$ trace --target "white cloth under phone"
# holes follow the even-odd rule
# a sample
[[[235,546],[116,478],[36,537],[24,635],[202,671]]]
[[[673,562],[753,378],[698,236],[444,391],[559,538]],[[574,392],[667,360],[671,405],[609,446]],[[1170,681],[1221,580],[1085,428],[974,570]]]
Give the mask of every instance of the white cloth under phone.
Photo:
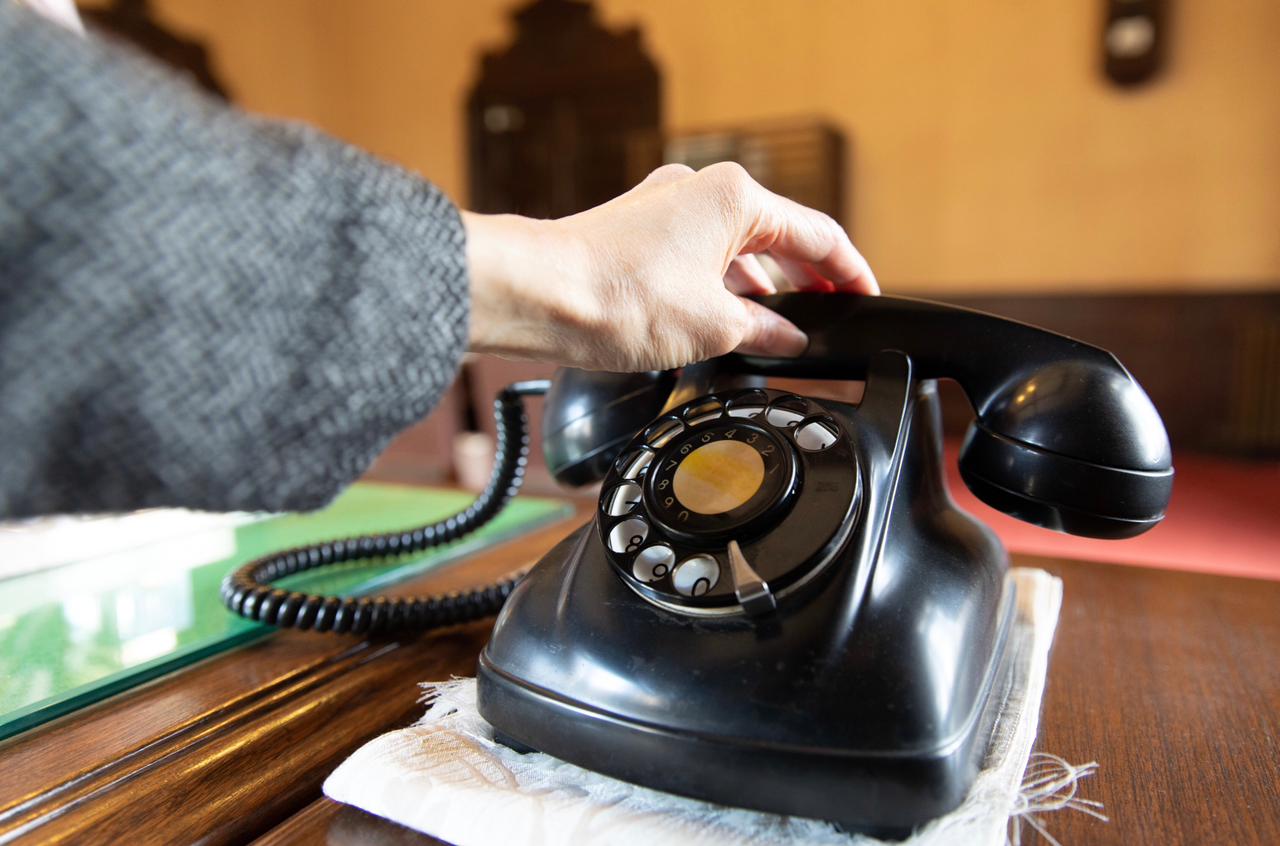
[[[548,845],[598,843],[676,846],[680,844],[834,844],[860,846],[879,842],[868,837],[841,833],[825,822],[725,807],[636,786],[584,770],[541,753],[519,754],[493,741],[492,730],[476,711],[474,678],[426,686],[432,707],[417,725],[380,736],[359,749],[328,778],[323,789],[328,796],[460,846],[532,843]],[[1027,768],[1035,738],[1049,655],[1062,598],[1062,581],[1041,570],[1015,568],[1018,607],[1010,644],[1014,651],[1012,675],[982,771],[965,801],[954,811],[918,830],[906,844],[1001,844],[1006,842],[1010,816],[1029,807],[1023,792],[1024,772],[1033,788],[1070,783],[1093,769],[1063,766],[1053,773],[1038,760]],[[1079,807],[1098,816],[1089,803],[1058,794],[1056,804]]]

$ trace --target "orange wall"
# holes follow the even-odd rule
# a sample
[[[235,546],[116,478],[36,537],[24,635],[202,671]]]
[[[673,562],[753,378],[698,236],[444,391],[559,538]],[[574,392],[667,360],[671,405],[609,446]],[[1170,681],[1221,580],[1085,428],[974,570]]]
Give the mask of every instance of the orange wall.
[[[1042,288],[1269,287],[1280,284],[1280,2],[1261,0],[1174,3],[1170,61],[1164,78],[1132,93],[1107,86],[1097,70],[1100,2],[1031,3],[1014,0],[958,0],[946,4],[752,0],[600,0],[602,18],[612,25],[638,23],[665,76],[666,125],[677,129],[792,115],[821,115],[843,127],[853,141],[853,177],[848,200],[856,239],[890,289],[919,292]],[[504,44],[510,0],[447,3],[418,0],[152,0],[167,23],[210,40],[220,72],[241,103],[254,110],[306,120],[422,172],[459,198],[465,182],[462,106],[480,48]]]

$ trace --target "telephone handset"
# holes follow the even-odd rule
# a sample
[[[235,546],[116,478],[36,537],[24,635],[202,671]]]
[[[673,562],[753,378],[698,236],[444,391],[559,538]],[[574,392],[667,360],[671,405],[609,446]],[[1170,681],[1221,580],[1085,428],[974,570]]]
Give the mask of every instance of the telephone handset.
[[[991,531],[956,507],[945,490],[935,379],[958,381],[976,411],[960,457],[962,479],[986,503],[1023,520],[1075,534],[1122,539],[1160,522],[1173,486],[1170,449],[1163,425],[1149,398],[1112,355],[1090,345],[990,315],[907,298],[789,293],[760,299],[810,335],[806,355],[788,360],[731,355],[674,372],[623,374],[559,370],[551,383],[515,384],[498,398],[499,453],[491,483],[471,507],[446,521],[402,532],[293,549],[246,565],[223,582],[223,599],[240,614],[279,625],[358,632],[443,625],[502,611],[478,667],[478,706],[500,740],[644,785],[727,804],[824,819],[864,831],[901,832],[957,805],[976,776],[1008,671],[1007,639],[1014,605],[1005,552]],[[603,481],[596,516],[545,556],[524,578],[449,597],[339,599],[279,591],[269,583],[283,575],[327,563],[413,552],[451,540],[489,520],[519,486],[526,448],[521,398],[546,391],[542,445],[550,470],[567,485]],[[769,389],[762,376],[866,380],[864,396],[856,406]]]
[[[972,310],[906,298],[786,294],[760,298],[761,303],[787,317],[810,336],[808,351],[798,360],[729,356],[718,363],[723,373],[863,380],[876,352],[898,351],[910,358],[915,380],[950,378],[959,383],[977,413],[961,451],[961,475],[974,494],[993,507],[1031,523],[1077,535],[1120,539],[1139,534],[1161,521],[1171,493],[1173,474],[1169,441],[1159,415],[1139,385],[1111,353],[1070,338]],[[671,374],[624,375],[576,371],[560,375],[551,389],[543,444],[553,473],[566,483],[581,484],[601,478],[609,457],[669,399],[677,384]]]

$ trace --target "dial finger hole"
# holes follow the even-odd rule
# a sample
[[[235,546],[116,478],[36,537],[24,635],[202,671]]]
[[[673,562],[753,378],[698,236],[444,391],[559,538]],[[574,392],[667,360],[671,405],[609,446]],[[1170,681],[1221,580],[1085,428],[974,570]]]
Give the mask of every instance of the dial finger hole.
[[[625,479],[634,480],[638,478],[654,459],[654,452],[646,449],[627,454],[619,464],[619,472]]]
[[[650,583],[661,580],[671,572],[675,559],[675,555],[671,548],[663,545],[653,545],[642,550],[636,557],[633,567],[633,574],[639,580]]]
[[[725,408],[718,399],[711,399],[695,405],[686,411],[683,416],[688,426],[696,426],[702,423],[709,422],[720,418]]]
[[[660,448],[681,432],[685,425],[675,418],[662,418],[650,426],[645,433],[645,441],[655,449]]]
[[[799,426],[794,433],[794,438],[797,446],[803,450],[811,452],[817,452],[825,450],[834,444],[838,437],[833,424],[829,421],[821,419],[811,419]]]
[[[696,597],[704,595],[714,588],[720,576],[720,568],[716,559],[708,555],[696,555],[682,561],[677,565],[673,575],[673,583],[676,590],[683,596]]]
[[[808,415],[808,403],[798,396],[790,395],[775,399],[770,405],[765,419],[770,425],[783,429],[796,428]]]
[[[622,516],[633,511],[641,499],[641,489],[638,484],[629,481],[618,485],[610,491],[606,498],[606,513],[612,516]]]
[[[762,390],[751,390],[738,395],[728,402],[728,415],[739,418],[750,418],[761,414],[768,403],[768,395]]]
[[[611,550],[617,553],[633,552],[641,547],[647,537],[648,526],[645,520],[634,517],[623,521],[613,527],[609,534],[609,546]]]

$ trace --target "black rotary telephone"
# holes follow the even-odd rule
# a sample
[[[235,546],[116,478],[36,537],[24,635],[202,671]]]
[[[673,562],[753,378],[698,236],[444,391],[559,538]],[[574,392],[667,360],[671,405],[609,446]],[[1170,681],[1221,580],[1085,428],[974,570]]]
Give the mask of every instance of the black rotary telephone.
[[[358,631],[437,625],[491,613],[506,600],[478,668],[478,706],[500,740],[649,787],[736,806],[823,819],[860,831],[899,833],[956,807],[977,775],[1006,682],[1014,600],[1005,551],[991,531],[956,507],[945,489],[935,379],[952,378],[962,387],[977,413],[960,452],[961,477],[981,500],[1022,520],[1074,534],[1117,539],[1139,534],[1161,521],[1172,489],[1171,453],[1162,421],[1146,394],[1113,355],[1087,344],[990,315],[907,298],[789,293],[760,300],[810,335],[806,355],[788,360],[731,355],[672,373],[612,374],[560,370],[546,395],[543,447],[551,472],[568,485],[603,481],[596,516],[553,549],[522,580],[450,597],[335,599],[279,591],[264,582],[309,566],[423,549],[463,533],[493,514],[516,488],[523,462],[520,396],[547,389],[534,382],[510,387],[498,400],[501,439],[494,480],[473,507],[442,524],[294,550],[248,565],[223,584],[228,604],[255,619],[310,628]],[[763,386],[769,375],[866,381],[859,405],[815,400]]]

